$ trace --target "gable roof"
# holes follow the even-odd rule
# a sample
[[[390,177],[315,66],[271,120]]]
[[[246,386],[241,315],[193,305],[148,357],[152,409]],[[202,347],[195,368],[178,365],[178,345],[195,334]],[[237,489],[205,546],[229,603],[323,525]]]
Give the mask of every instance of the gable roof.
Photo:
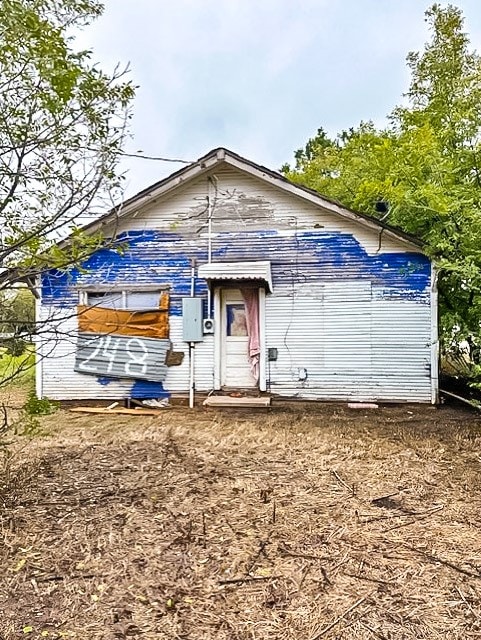
[[[116,220],[126,217],[160,197],[170,193],[177,188],[223,164],[233,167],[293,195],[308,201],[332,213],[377,231],[382,230],[389,236],[418,247],[423,247],[423,242],[411,235],[368,215],[351,210],[338,202],[322,195],[313,189],[295,183],[280,173],[267,168],[243,157],[223,147],[212,150],[194,162],[139,192],[94,221],[85,226],[82,230],[94,232]]]

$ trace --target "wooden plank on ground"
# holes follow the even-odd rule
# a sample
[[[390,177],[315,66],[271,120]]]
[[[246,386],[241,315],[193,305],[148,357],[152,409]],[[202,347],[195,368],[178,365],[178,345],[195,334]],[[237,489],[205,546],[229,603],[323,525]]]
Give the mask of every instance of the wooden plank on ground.
[[[106,415],[107,414],[136,415],[159,415],[165,412],[161,409],[157,410],[158,409],[139,408],[135,409],[123,408],[115,408],[109,409],[105,407],[75,407],[70,409],[71,412],[102,414]]]
[[[377,403],[361,402],[348,402],[347,404],[348,408],[353,409],[376,409],[380,407]]]

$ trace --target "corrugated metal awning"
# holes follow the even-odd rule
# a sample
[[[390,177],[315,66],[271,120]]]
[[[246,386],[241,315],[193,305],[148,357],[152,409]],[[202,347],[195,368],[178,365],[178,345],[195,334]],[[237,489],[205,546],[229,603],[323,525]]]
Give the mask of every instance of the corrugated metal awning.
[[[199,277],[209,280],[259,280],[266,283],[271,293],[273,289],[272,285],[271,264],[269,261],[254,261],[250,262],[235,262],[231,263],[219,262],[204,264],[199,266],[198,273]]]

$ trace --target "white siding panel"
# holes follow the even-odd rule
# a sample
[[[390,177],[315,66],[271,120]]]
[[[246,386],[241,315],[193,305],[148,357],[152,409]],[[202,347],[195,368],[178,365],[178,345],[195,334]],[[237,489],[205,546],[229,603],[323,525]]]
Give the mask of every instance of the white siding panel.
[[[323,330],[323,320],[322,297],[315,298],[298,295],[291,291],[290,295],[266,296],[266,336],[267,348],[273,347],[278,349],[278,360],[269,363],[270,370],[267,374],[267,378],[276,383],[291,385],[304,375],[304,369],[308,376],[323,367],[324,355],[324,342],[321,337]]]
[[[368,301],[366,283],[360,283],[359,294],[366,302],[351,302],[354,306],[346,311],[347,301],[337,307],[334,302],[336,291],[327,292],[330,287],[310,285],[309,290],[317,297],[308,297],[302,288],[294,295],[273,295],[266,298],[266,346],[278,348],[278,360],[266,365],[269,390],[278,395],[327,400],[369,400],[430,401],[430,311],[428,305],[403,301]],[[95,377],[74,372],[77,321],[74,309],[54,309],[55,325],[49,333],[43,333],[39,339],[39,353],[42,360],[42,395],[55,399],[116,399],[130,396],[132,380],[115,380],[102,386]],[[187,392],[189,379],[188,346],[182,340],[182,318],[170,317],[172,349],[186,352],[182,366],[170,367],[163,388],[172,393]],[[196,345],[196,390],[206,392],[213,388],[214,364],[214,336],[205,336],[205,340]],[[370,348],[361,342],[361,336],[366,332],[367,322],[359,323],[363,305],[372,312],[369,320],[371,327]],[[49,311],[44,307],[43,318],[49,317]],[[307,380],[300,380],[306,370]]]
[[[268,296],[266,302],[267,346],[278,348],[278,360],[267,364],[268,389],[275,394],[309,399],[366,401],[371,400],[429,402],[431,397],[430,368],[430,305],[406,301],[372,300],[369,283],[361,282],[349,285],[325,283],[322,298],[319,292],[316,299],[299,296]],[[299,380],[301,369],[306,369],[307,377],[305,381]]]
[[[324,317],[325,367],[326,371],[330,370],[336,374],[340,372],[360,372],[364,375],[368,375],[371,371],[372,349],[372,333],[371,282],[341,282],[327,283],[325,289],[323,313]]]
[[[182,392],[187,392],[189,387],[189,347],[187,343],[182,340],[182,318],[178,316],[172,316],[169,318],[170,330],[170,337],[174,351],[183,351],[185,355],[182,365],[178,366],[170,367],[167,376],[164,386],[166,390],[173,393]],[[213,387],[213,368],[214,358],[213,354],[214,342],[212,335],[205,335],[203,342],[196,343],[195,348],[195,382],[196,390],[201,391],[210,391]]]

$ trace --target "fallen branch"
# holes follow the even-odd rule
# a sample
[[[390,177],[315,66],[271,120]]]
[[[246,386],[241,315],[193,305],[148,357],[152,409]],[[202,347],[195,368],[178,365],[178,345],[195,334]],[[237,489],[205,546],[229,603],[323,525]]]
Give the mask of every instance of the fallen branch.
[[[265,548],[269,542],[269,537],[267,539],[261,542],[258,550],[245,573],[245,576],[241,578],[228,579],[217,582],[221,585],[232,584],[241,584],[245,582],[262,580],[266,580],[273,579],[280,576],[249,576],[249,574],[252,570],[257,562],[258,559],[263,552],[265,555]]]
[[[355,603],[348,609],[334,620],[333,622],[310,638],[309,640],[317,640],[329,632],[333,628],[343,620],[353,611],[369,598],[373,591],[368,594],[360,599]]]
[[[399,507],[395,501],[391,500],[392,497],[399,495],[400,491],[396,491],[396,492],[379,497],[371,500],[371,504],[377,507],[393,509],[399,509]]]
[[[79,574],[77,575],[66,575],[62,576],[58,575],[39,577],[34,578],[36,583],[55,582],[53,581],[73,580],[84,579],[88,580],[103,577],[97,574]]]
[[[265,553],[265,548],[269,543],[269,539],[264,540],[266,541],[261,542],[261,543],[257,552],[248,568],[245,572],[245,573],[247,577],[254,567],[262,553],[266,554]]]
[[[317,555],[300,553],[296,552],[292,552],[283,546],[278,546],[278,550],[281,555],[297,558],[305,559],[309,560],[328,561],[332,560],[332,556],[321,556]]]
[[[427,516],[431,514],[444,508],[445,505],[440,505],[424,511],[405,511],[402,513],[392,513],[388,515],[384,515],[371,517],[367,517],[367,515],[360,515],[360,523],[365,524],[374,522],[382,520],[390,520],[396,518],[402,518],[418,516]],[[361,519],[364,517],[368,518],[365,520]]]
[[[432,562],[439,563],[456,571],[464,575],[475,578],[481,579],[481,574],[470,571],[459,566],[447,560],[438,557],[428,553],[428,552],[406,544],[401,544],[406,548],[419,554],[422,555]]]
[[[381,532],[383,533],[400,528],[414,524],[421,520],[422,520],[439,511],[443,509],[445,505],[441,505],[441,506],[433,509],[408,522],[402,523],[389,528],[383,529]],[[417,514],[415,513],[408,515],[412,516]],[[409,514],[404,514],[407,515]]]
[[[9,426],[7,407],[3,401],[0,406],[3,416],[2,424],[0,426],[0,437],[5,435],[7,432],[8,434]]]
[[[278,579],[283,576],[275,575],[273,576],[248,576],[237,578],[222,580],[218,581],[219,586],[220,585],[237,584],[241,584],[246,582],[250,582],[268,580]]]
[[[439,390],[442,394],[455,399],[469,405],[470,406],[474,408],[478,411],[481,411],[481,406],[479,402],[475,400],[470,400],[468,399],[448,391],[441,389]]]
[[[386,581],[367,576],[363,576],[358,574],[343,572],[343,575],[354,578],[367,581],[376,583],[384,585],[391,585],[395,583],[387,581]]]
[[[202,537],[203,543],[202,541],[203,547],[204,548],[206,548],[206,538],[207,532],[206,525],[205,514],[206,513],[202,512]]]
[[[356,495],[355,494],[355,490],[354,487],[347,484],[340,476],[335,470],[331,469],[330,472],[336,479],[340,484],[349,490],[352,496]]]
[[[465,604],[471,612],[476,619],[479,619],[479,617],[467,600],[464,595],[458,587],[456,585],[456,590],[459,594]]]
[[[366,622],[361,621],[360,623],[362,627],[371,632],[373,635],[381,640],[388,640],[385,636],[375,629],[365,623]]]
[[[158,409],[139,408],[135,409],[125,408],[114,408],[110,409],[107,407],[76,407],[69,410],[72,412],[110,415],[126,415],[147,416],[145,415],[153,416],[157,416],[162,414],[164,410]]]

